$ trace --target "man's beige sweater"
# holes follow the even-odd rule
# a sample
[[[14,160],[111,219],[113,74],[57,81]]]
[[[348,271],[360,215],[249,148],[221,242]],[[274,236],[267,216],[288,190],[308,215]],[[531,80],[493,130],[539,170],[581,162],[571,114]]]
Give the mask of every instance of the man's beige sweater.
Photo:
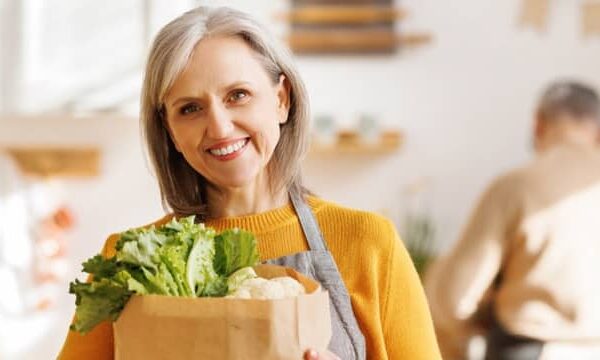
[[[450,253],[432,266],[426,277],[426,289],[442,349],[448,359],[463,358],[466,344],[471,335],[486,327],[481,315],[490,309],[502,325],[511,333],[532,337],[551,343],[590,344],[600,345],[600,152],[573,145],[561,145],[548,150],[527,166],[509,173],[497,179],[483,195],[457,244]]]

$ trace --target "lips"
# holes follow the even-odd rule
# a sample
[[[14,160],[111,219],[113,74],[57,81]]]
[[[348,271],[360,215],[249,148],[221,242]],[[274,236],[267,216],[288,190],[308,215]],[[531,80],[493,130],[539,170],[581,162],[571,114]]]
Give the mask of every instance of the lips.
[[[230,159],[235,157],[240,154],[245,148],[249,141],[249,138],[242,138],[239,139],[221,142],[214,145],[208,148],[207,152],[216,157],[222,159]]]

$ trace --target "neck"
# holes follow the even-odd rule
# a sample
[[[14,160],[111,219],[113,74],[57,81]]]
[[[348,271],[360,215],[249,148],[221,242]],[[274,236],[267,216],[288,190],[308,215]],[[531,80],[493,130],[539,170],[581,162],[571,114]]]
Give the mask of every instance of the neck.
[[[546,120],[538,119],[536,123],[536,145],[538,152],[543,152],[547,150],[558,146],[571,145],[584,148],[593,148],[597,147],[600,134],[597,119],[584,117],[580,118],[575,118],[571,115],[567,114],[563,114],[551,120]]]
[[[583,134],[575,132],[561,132],[548,137],[539,143],[539,151],[543,153],[544,152],[552,148],[560,146],[576,146],[582,148],[586,148],[593,149],[598,145],[594,137],[584,133]]]
[[[283,190],[275,194],[271,192],[267,184],[256,183],[249,186],[240,188],[221,188],[209,187],[207,190],[208,209],[211,218],[223,218],[236,217],[261,213],[285,206],[289,201],[287,192]]]

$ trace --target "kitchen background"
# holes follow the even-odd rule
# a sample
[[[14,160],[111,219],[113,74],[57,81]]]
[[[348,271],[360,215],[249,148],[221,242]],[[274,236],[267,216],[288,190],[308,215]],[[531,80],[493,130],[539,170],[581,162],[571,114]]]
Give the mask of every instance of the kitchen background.
[[[377,52],[351,51],[324,54],[318,47],[297,55],[298,66],[310,92],[317,136],[305,164],[305,180],[314,193],[345,205],[380,212],[393,219],[406,240],[420,239],[439,252],[454,242],[479,193],[494,176],[527,160],[531,155],[530,137],[533,106],[541,88],[556,77],[575,77],[600,87],[600,37],[598,33],[598,1],[550,1],[547,15],[539,5],[545,1],[403,0],[389,3],[397,9],[390,27],[403,42],[383,45]],[[108,234],[151,222],[162,215],[157,185],[145,160],[136,116],[143,61],[149,42],[160,27],[186,9],[201,4],[230,6],[249,12],[283,38],[293,33],[288,13],[294,5],[318,1],[243,0],[231,1],[153,0],[99,1],[85,0],[0,0],[0,149],[4,151],[0,165],[0,359],[54,359],[66,334],[75,299],[67,293],[69,280],[80,276],[80,263],[99,251]],[[337,145],[331,141],[332,134],[341,136]]]

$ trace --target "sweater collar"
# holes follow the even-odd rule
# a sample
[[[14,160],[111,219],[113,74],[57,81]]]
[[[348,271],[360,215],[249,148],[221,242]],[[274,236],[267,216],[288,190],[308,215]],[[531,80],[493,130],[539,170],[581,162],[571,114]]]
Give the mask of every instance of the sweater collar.
[[[256,235],[269,232],[281,227],[287,226],[299,222],[292,204],[290,203],[285,206],[267,211],[262,213],[236,217],[232,217],[216,219],[210,219],[206,221],[206,225],[214,228],[219,231],[228,228],[240,228],[252,232]],[[309,207],[314,211],[318,208],[319,202],[315,197],[310,196],[307,198]]]

